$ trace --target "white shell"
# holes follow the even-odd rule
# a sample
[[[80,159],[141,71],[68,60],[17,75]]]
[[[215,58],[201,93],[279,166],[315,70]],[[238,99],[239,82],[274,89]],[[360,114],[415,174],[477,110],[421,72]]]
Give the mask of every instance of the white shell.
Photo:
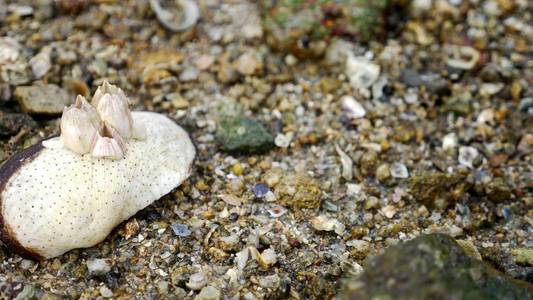
[[[172,121],[163,115],[147,112],[133,112],[133,120],[146,127],[146,139],[142,141],[132,139],[126,142],[128,149],[124,158],[120,160],[99,159],[87,154],[81,156],[61,147],[54,147],[56,138],[47,141],[44,148],[29,162],[20,166],[7,180],[2,191],[2,179],[0,176],[0,201],[1,207],[0,230],[11,234],[10,238],[22,246],[25,250],[45,258],[55,257],[75,248],[90,247],[104,240],[113,228],[181,184],[190,175],[195,149],[186,132]]]

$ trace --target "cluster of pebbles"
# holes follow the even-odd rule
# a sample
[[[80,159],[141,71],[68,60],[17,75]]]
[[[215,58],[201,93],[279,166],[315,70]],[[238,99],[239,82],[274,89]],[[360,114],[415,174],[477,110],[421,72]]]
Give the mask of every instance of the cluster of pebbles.
[[[238,299],[325,299],[337,296],[343,277],[364,271],[364,259],[425,233],[444,233],[469,246],[484,261],[514,278],[532,282],[532,217],[533,85],[531,3],[521,0],[460,1],[442,0],[393,1],[399,14],[389,16],[386,35],[365,43],[326,36],[326,47],[314,58],[302,58],[295,53],[274,51],[260,22],[265,13],[254,1],[198,0],[201,17],[196,24],[183,32],[173,32],[158,22],[149,1],[82,0],[0,1],[0,163],[15,152],[59,132],[59,116],[64,106],[73,103],[76,94],[90,95],[106,80],[120,86],[132,99],[134,109],[163,113],[187,129],[198,150],[192,176],[179,188],[123,223],[103,242],[91,248],[74,250],[58,257],[37,262],[16,255],[0,246],[0,294],[42,299],[71,298]]]

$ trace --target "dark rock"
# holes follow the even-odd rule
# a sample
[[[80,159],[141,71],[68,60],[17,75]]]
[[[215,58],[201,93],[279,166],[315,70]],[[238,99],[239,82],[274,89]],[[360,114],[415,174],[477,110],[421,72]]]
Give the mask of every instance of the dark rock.
[[[221,149],[228,152],[245,153],[259,153],[267,151],[272,148],[274,144],[274,140],[272,136],[264,127],[261,123],[248,119],[240,117],[231,117],[223,120],[218,126],[216,134],[216,138]]]
[[[27,115],[18,113],[6,113],[0,112],[0,136],[11,136],[17,134],[22,127],[25,126],[32,128],[37,127],[37,123],[33,119]]]
[[[365,264],[364,271],[358,278],[346,280],[341,299],[408,299],[412,300],[423,299],[520,299],[533,299],[533,285],[512,278],[500,272],[483,262],[467,255],[457,242],[452,237],[442,234],[421,235],[410,241],[388,248],[382,255],[369,259]]]

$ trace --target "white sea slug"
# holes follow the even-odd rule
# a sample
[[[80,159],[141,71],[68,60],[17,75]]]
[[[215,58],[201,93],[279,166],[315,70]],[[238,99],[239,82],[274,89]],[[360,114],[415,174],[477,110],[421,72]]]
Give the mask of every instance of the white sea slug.
[[[13,156],[0,167],[0,238],[12,250],[30,258],[37,259],[56,257],[72,249],[90,247],[104,240],[113,228],[181,184],[190,175],[196,149],[184,130],[164,115],[148,112],[130,112],[129,100],[122,90],[105,82],[95,93],[91,105],[79,95],[74,105],[64,110],[61,122],[61,136],[48,139],[24,150]]]

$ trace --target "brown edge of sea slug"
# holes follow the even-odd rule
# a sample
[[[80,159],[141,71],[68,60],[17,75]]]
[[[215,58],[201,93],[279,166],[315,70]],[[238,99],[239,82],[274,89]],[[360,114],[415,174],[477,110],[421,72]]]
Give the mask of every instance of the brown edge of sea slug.
[[[7,224],[5,224],[3,216],[2,195],[11,177],[15,174],[26,164],[30,162],[37,157],[40,152],[44,147],[42,141],[17,153],[7,160],[4,163],[0,168],[0,240],[12,251],[19,254],[24,257],[34,260],[42,260],[45,258],[29,248],[22,246],[16,238],[11,227]]]

